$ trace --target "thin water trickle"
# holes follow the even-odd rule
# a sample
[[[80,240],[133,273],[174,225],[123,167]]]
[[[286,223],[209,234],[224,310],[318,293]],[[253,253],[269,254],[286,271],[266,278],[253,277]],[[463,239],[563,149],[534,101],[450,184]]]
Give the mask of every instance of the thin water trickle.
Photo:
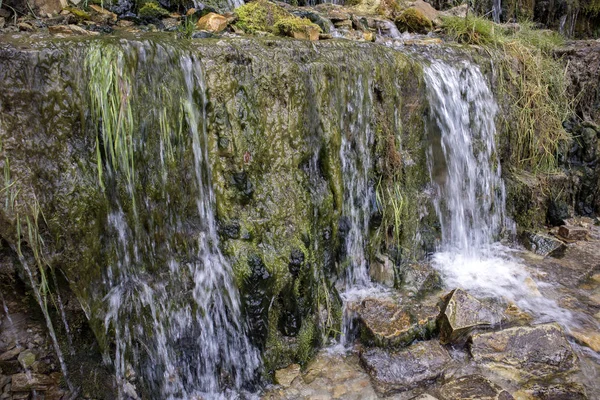
[[[139,130],[143,121],[134,121],[132,136],[135,157],[148,157],[159,160],[160,171],[133,170],[134,179],[126,179],[121,169],[105,164],[107,175],[126,182],[128,192],[136,201],[130,202],[128,196],[121,197],[114,191],[107,191],[111,208],[107,218],[114,263],[106,268],[106,286],[104,326],[107,334],[114,336],[115,348],[112,357],[122,398],[136,390],[127,379],[130,363],[140,375],[148,397],[166,399],[188,399],[197,396],[208,399],[236,398],[255,377],[260,364],[260,356],[247,337],[240,308],[240,302],[230,265],[220,251],[214,212],[215,198],[212,187],[207,133],[206,88],[201,61],[192,55],[175,48],[136,43],[116,50],[120,59],[128,61],[113,65],[124,69],[116,73],[124,82],[128,80],[125,68],[130,59],[140,61],[135,73],[157,79],[146,68],[168,70],[170,75],[162,77],[171,101],[151,103],[164,110],[152,110],[154,118],[173,115],[169,123],[161,119],[154,146]],[[181,203],[171,202],[170,195],[177,196],[167,188],[187,167],[189,179],[184,194],[194,193],[195,212]],[[164,197],[158,202],[148,193],[129,184],[145,179],[153,181]],[[135,108],[138,86],[132,81],[122,106]],[[161,216],[143,223],[139,216],[154,216],[158,210]],[[163,87],[159,84],[150,95],[159,98]],[[170,239],[178,237],[187,242],[183,245]],[[179,164],[186,157],[190,157],[191,163]],[[186,218],[183,212],[195,214]],[[169,82],[170,76],[178,82]]]
[[[448,288],[462,287],[482,297],[497,297],[513,302],[523,309],[533,313],[541,321],[557,321],[568,327],[573,323],[572,313],[558,306],[555,301],[542,296],[530,284],[533,280],[513,251],[499,242],[502,232],[511,231],[514,224],[505,216],[505,190],[495,146],[495,119],[498,108],[484,76],[477,66],[465,61],[451,65],[438,61],[433,61],[424,69],[431,114],[430,126],[431,146],[428,157],[431,180],[435,188],[434,206],[440,222],[442,234],[442,245],[433,258],[435,267],[440,271]]]

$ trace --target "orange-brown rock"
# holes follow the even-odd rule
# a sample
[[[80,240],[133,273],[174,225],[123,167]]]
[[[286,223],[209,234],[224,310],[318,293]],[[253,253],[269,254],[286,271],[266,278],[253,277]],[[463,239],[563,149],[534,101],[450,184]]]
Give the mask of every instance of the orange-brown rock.
[[[198,20],[196,25],[197,29],[206,31],[216,33],[223,31],[228,25],[228,19],[221,15],[212,12],[207,14]]]

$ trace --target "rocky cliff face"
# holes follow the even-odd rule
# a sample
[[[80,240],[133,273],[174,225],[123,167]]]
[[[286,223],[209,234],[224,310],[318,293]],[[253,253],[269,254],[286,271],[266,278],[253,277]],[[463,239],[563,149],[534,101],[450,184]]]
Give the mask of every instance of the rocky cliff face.
[[[295,361],[304,362],[315,347],[338,329],[341,309],[334,285],[346,272],[344,242],[349,226],[343,211],[348,196],[340,152],[342,140],[352,149],[366,129],[374,136],[366,151],[372,154],[373,165],[364,165],[373,194],[368,210],[359,210],[369,216],[369,254],[388,253],[396,269],[423,255],[434,239],[423,192],[429,180],[425,157],[425,102],[420,64],[412,56],[380,46],[338,42],[312,43],[277,40],[210,40],[183,43],[149,37],[140,39],[75,40],[4,44],[0,50],[0,94],[4,204],[1,213],[4,251],[16,259],[18,254],[38,271],[29,283],[43,291],[43,272],[48,266],[63,273],[86,314],[103,350],[109,352],[115,340],[110,314],[111,280],[123,270],[122,259],[135,259],[134,270],[150,287],[161,277],[172,261],[195,246],[204,221],[198,219],[197,200],[203,193],[191,183],[196,173],[211,174],[221,248],[233,269],[253,344],[264,350],[267,369]],[[206,128],[205,148],[212,168],[198,170],[192,150],[192,138],[186,133],[190,123],[185,109],[189,95],[181,91],[190,75],[184,63],[196,65],[203,82],[191,96],[206,110],[198,124]],[[146,319],[142,306],[132,326],[151,332],[157,319]],[[401,193],[403,204],[391,204],[388,186]],[[130,124],[132,136],[119,136],[121,124]],[[187,288],[181,287],[182,298],[167,301],[183,301]],[[125,236],[124,246],[115,238]],[[394,226],[394,217],[403,222]]]

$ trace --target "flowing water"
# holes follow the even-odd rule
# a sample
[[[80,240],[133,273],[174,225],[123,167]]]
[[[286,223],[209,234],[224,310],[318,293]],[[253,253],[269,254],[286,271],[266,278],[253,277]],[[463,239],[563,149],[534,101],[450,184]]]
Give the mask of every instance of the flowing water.
[[[260,364],[258,351],[249,343],[240,311],[240,302],[230,266],[220,251],[214,213],[215,197],[212,188],[207,136],[206,105],[206,90],[201,60],[178,48],[141,42],[122,46],[94,48],[90,51],[88,67],[104,66],[104,71],[91,71],[90,90],[100,126],[99,137],[104,149],[102,164],[105,192],[111,205],[108,215],[108,225],[112,231],[107,246],[114,251],[106,271],[105,317],[103,321],[107,334],[114,334],[115,349],[112,357],[120,387],[120,396],[131,395],[133,386],[127,380],[134,364],[143,385],[153,398],[234,398],[254,378]],[[113,109],[121,110],[116,117],[104,106],[109,99],[102,96],[116,90],[120,102]],[[133,163],[134,157],[155,161],[151,163]],[[149,110],[138,110],[143,104],[160,105]],[[157,101],[138,101],[143,95]],[[135,186],[132,182],[146,182],[144,187]],[[180,190],[174,190],[170,185],[177,185]]]
[[[484,297],[498,297],[514,302],[520,307],[535,314],[540,321],[558,321],[567,327],[573,324],[571,312],[558,306],[555,301],[542,296],[532,288],[532,279],[512,250],[499,242],[501,234],[514,231],[513,224],[505,215],[505,190],[501,175],[500,164],[496,157],[495,140],[496,131],[494,122],[498,108],[486,80],[477,66],[464,61],[451,66],[440,61],[434,61],[424,70],[431,112],[430,130],[432,134],[432,144],[429,154],[429,164],[431,179],[436,191],[434,205],[441,225],[442,241],[440,249],[434,256],[434,263],[449,288],[461,287]]]

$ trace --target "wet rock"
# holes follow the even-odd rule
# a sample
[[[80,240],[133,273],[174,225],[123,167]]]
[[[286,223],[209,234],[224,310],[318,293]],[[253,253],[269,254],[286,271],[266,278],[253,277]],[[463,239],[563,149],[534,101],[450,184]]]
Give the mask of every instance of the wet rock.
[[[5,24],[5,18],[0,16],[0,29],[4,28]]]
[[[410,400],[439,400],[439,399],[428,394],[422,394],[416,397],[411,398]]]
[[[300,375],[300,371],[301,367],[297,364],[293,364],[289,366],[289,367],[275,371],[275,382],[285,388],[289,387],[296,378]]]
[[[99,33],[86,30],[76,25],[57,25],[48,27],[49,32],[54,35],[69,35],[90,36],[99,35]]]
[[[45,391],[58,384],[58,379],[60,378],[60,374],[51,376],[33,373],[19,373],[17,374],[13,374],[11,378],[11,391],[16,392],[25,392],[34,390],[39,391]]]
[[[566,384],[533,384],[515,393],[515,396],[520,399],[553,400],[587,400],[588,398],[583,387],[581,385],[574,383],[568,383]]]
[[[234,220],[232,221],[219,223],[218,228],[219,226],[219,233],[222,237],[230,239],[237,239],[240,237],[241,227],[239,221]]]
[[[473,335],[470,347],[471,354],[476,362],[483,363],[502,374],[514,377],[526,377],[542,378],[559,373],[566,373],[574,371],[578,368],[578,360],[571,347],[567,341],[560,326],[554,323],[528,327],[518,327],[506,329],[501,331]]]
[[[6,361],[14,359],[24,350],[22,346],[16,346],[11,349],[1,354],[0,355],[0,361]]]
[[[18,359],[19,362],[24,369],[28,369],[29,368],[33,365],[36,360],[36,355],[30,350],[26,350],[19,354]]]
[[[418,264],[410,264],[401,269],[399,277],[400,285],[405,292],[412,296],[422,296],[439,290],[442,286],[442,281],[438,272],[433,268],[431,264],[425,263],[420,263]]]
[[[363,341],[381,347],[400,347],[405,346],[418,339],[422,340],[431,338],[436,330],[436,320],[439,314],[439,308],[437,304],[437,299],[433,298],[416,302],[410,302],[402,304],[391,298],[374,298],[364,300],[356,310],[358,318],[360,322]]]
[[[102,23],[111,23],[113,24],[117,22],[117,14],[114,13],[100,6],[93,4],[89,4],[89,8],[94,14],[92,18],[95,22]]]
[[[290,273],[294,278],[297,278],[304,263],[305,257],[304,253],[298,249],[292,249],[290,256],[290,261],[288,265],[288,269]]]
[[[600,332],[591,330],[587,331],[572,331],[570,334],[575,340],[577,342],[580,344],[588,347],[596,352],[600,353]]]
[[[469,375],[451,381],[443,385],[440,390],[443,399],[479,400],[510,400],[514,399],[511,394],[498,385],[479,375]]]
[[[440,328],[440,341],[445,344],[448,343],[457,343],[466,341],[469,334],[478,329],[484,329],[492,327],[499,324],[505,317],[502,313],[484,304],[461,289],[455,289],[446,296],[447,300],[440,316],[439,324]]]
[[[367,22],[369,28],[375,31],[379,35],[385,37],[394,38],[399,38],[401,35],[398,29],[395,24],[391,21],[383,19],[369,18],[368,17]]]
[[[432,383],[442,375],[446,366],[451,360],[447,350],[436,340],[432,341],[420,342],[398,352],[389,352],[379,348],[370,349],[361,353],[361,361],[363,365],[370,374],[376,390],[385,397],[394,393],[403,392]]]
[[[369,268],[369,275],[372,281],[376,282],[388,287],[393,288],[394,286],[394,262],[384,255],[378,254],[375,258],[374,262],[372,262]]]
[[[221,15],[212,12],[205,15],[199,19],[196,25],[197,29],[206,31],[216,33],[223,31],[228,25],[228,19]]]
[[[565,243],[560,240],[548,235],[540,233],[533,233],[529,232],[524,234],[523,242],[524,246],[531,252],[544,256],[560,257],[566,249]]]
[[[566,239],[576,241],[582,240],[586,240],[588,235],[588,230],[582,227],[564,225],[559,227],[559,231],[558,232],[560,236]]]

